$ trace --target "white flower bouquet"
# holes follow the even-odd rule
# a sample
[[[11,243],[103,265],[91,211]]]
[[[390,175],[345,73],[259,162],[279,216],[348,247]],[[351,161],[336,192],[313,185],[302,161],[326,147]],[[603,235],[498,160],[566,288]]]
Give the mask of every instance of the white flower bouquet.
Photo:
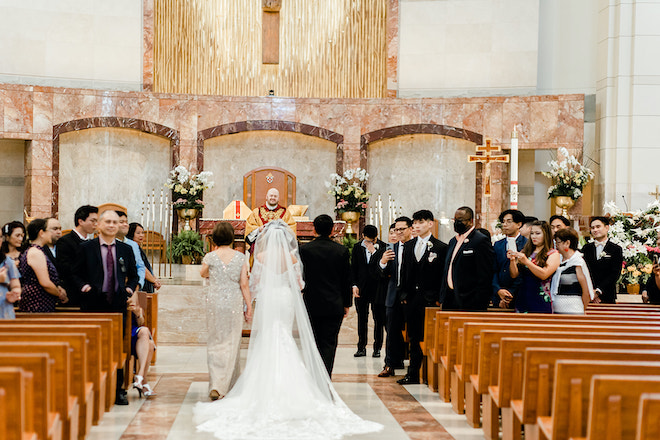
[[[369,176],[365,169],[358,168],[346,170],[341,176],[335,173],[330,175],[330,181],[325,184],[329,189],[328,193],[335,197],[335,211],[339,213],[348,212],[358,212],[364,215],[370,195],[364,188]]]
[[[203,191],[213,187],[214,183],[211,179],[213,177],[213,173],[209,171],[204,171],[198,174],[193,174],[187,169],[180,165],[170,171],[170,175],[164,186],[173,191],[174,209],[201,209],[205,206],[201,199]]]
[[[548,162],[551,171],[541,173],[545,176],[553,180],[553,184],[548,190],[549,198],[561,196],[566,196],[576,200],[582,196],[582,190],[594,176],[593,171],[581,164],[574,156],[570,155],[566,148],[562,147],[557,152],[564,158],[560,161],[555,160]]]

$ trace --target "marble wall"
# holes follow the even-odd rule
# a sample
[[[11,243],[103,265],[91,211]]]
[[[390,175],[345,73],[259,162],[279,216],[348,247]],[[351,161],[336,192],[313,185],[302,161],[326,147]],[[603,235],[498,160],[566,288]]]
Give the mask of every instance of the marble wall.
[[[24,175],[25,141],[19,140],[0,140],[0,156],[2,163],[0,170],[0,205],[0,226],[10,221],[17,220],[22,221],[23,217],[24,197],[24,188],[25,180]]]
[[[336,144],[327,140],[292,132],[262,131],[252,131],[215,137],[204,141],[204,169],[214,173],[215,187],[205,192],[206,206],[204,210],[204,218],[222,218],[222,212],[230,201],[243,198],[243,176],[252,169],[264,166],[273,166],[286,169],[296,175],[296,204],[309,206],[306,216],[311,219],[320,214],[332,214],[334,205],[332,197],[328,195],[324,183],[336,169]]]
[[[170,166],[170,144],[167,139],[130,129],[110,128],[94,128],[62,134],[60,138],[59,155],[59,217],[64,228],[72,228],[75,209],[84,204],[96,205],[111,202],[127,207],[129,222],[139,221],[143,203],[153,189],[159,194],[167,177]]]
[[[539,0],[426,0],[401,0],[399,6],[400,15],[399,32],[399,97],[498,94],[522,94],[533,93],[536,87],[539,31]]]
[[[476,174],[476,164],[467,162],[467,156],[474,153],[474,144],[468,141],[442,136],[426,134],[417,134],[398,137],[375,142],[369,145],[370,191],[373,194],[381,193],[385,201],[390,193],[397,205],[402,207],[405,215],[411,216],[413,212],[422,209],[431,210],[436,217],[452,217],[454,212],[458,207],[466,205],[474,208],[475,202]]]

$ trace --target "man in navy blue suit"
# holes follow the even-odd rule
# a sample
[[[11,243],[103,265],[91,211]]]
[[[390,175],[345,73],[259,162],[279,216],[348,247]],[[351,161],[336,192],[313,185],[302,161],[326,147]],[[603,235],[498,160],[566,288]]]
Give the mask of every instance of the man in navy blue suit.
[[[520,210],[510,209],[502,212],[499,217],[502,230],[506,237],[496,242],[493,246],[495,254],[495,266],[492,284],[493,289],[492,302],[494,307],[507,308],[511,308],[515,296],[519,288],[522,279],[521,277],[511,278],[510,273],[510,261],[507,257],[507,252],[509,249],[521,252],[527,240],[519,231],[525,221],[525,216]]]
[[[412,239],[412,220],[407,217],[398,217],[395,222],[391,231],[397,242],[384,253],[379,263],[379,268],[382,276],[389,279],[385,301],[386,311],[386,344],[384,369],[379,373],[378,377],[389,377],[395,375],[395,369],[405,368],[403,364],[405,348],[402,331],[404,326],[404,314],[398,291],[400,284],[400,275],[404,244]]]

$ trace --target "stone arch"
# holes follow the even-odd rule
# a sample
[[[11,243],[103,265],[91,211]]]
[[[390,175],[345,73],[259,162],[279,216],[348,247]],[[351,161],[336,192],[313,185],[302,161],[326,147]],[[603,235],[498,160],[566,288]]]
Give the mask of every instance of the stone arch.
[[[52,172],[53,174],[52,187],[51,211],[54,216],[57,212],[59,204],[59,158],[60,136],[65,133],[95,128],[125,128],[132,129],[167,138],[170,143],[171,165],[179,164],[180,152],[180,136],[179,131],[154,122],[134,118],[112,117],[91,117],[64,122],[53,126],[53,139]]]

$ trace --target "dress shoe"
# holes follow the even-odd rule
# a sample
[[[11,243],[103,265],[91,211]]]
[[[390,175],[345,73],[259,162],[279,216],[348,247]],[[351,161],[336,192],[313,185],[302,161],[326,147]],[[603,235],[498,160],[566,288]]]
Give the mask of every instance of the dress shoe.
[[[115,404],[118,405],[128,405],[129,403],[126,394],[120,394],[117,394]]]
[[[378,374],[378,377],[387,377],[394,376],[395,374],[394,370],[391,367],[385,366],[383,370]]]
[[[354,357],[362,357],[366,356],[366,349],[359,349],[354,353]]]
[[[215,401],[219,399],[220,397],[220,395],[218,391],[214,389],[209,393],[210,400]]]
[[[381,357],[380,350],[374,350],[373,353],[372,357],[377,358]]]
[[[420,383],[419,378],[414,378],[407,374],[404,377],[396,382],[399,384],[402,385],[414,384],[418,384]]]

